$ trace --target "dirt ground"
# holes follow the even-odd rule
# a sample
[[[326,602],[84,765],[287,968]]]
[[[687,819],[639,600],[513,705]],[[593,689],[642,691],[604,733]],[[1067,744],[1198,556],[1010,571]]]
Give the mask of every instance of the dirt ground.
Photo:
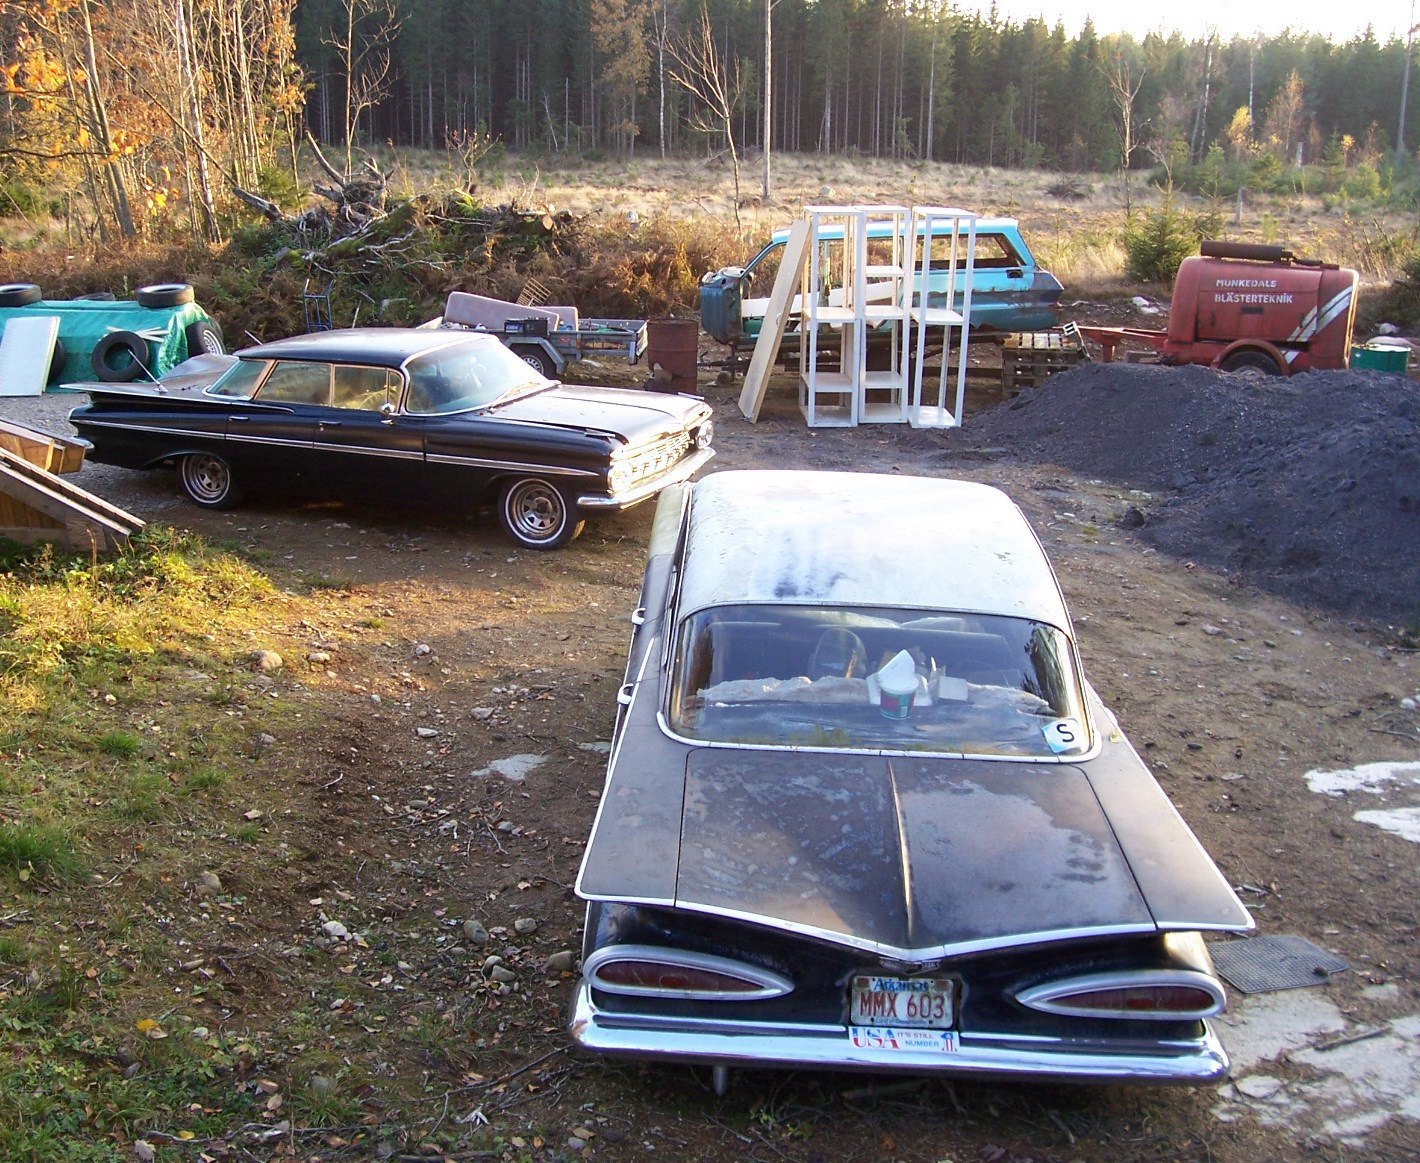
[[[174,477],[86,466],[77,482],[136,513],[246,548],[281,586],[323,585],[343,591],[342,616],[330,625],[273,626],[269,643],[289,660],[277,677],[246,676],[251,695],[300,699],[307,728],[255,750],[248,776],[254,804],[271,812],[290,855],[282,878],[236,886],[263,903],[239,941],[213,951],[239,984],[212,1019],[234,1029],[276,1023],[301,998],[291,959],[318,917],[343,921],[369,948],[330,950],[354,965],[342,1005],[368,1073],[422,1071],[444,1097],[443,1107],[382,1114],[422,1130],[459,1123],[527,1159],[1039,1162],[1085,1160],[1410,1160],[1420,1151],[1414,1048],[1420,1041],[1420,954],[1416,941],[1420,665],[1415,384],[1340,382],[1266,388],[1196,370],[1166,385],[1155,369],[1090,367],[1007,404],[979,386],[961,432],[806,429],[787,380],[776,382],[757,425],[739,416],[736,384],[700,383],[717,410],[717,470],[772,466],[957,476],[1003,487],[1023,508],[1052,557],[1076,623],[1086,673],[1267,934],[1297,934],[1342,956],[1351,968],[1314,988],[1239,997],[1222,1033],[1239,1066],[1226,1087],[1191,1090],[1005,1085],[816,1074],[738,1073],[721,1099],[701,1071],[580,1060],[567,1052],[563,1023],[574,974],[556,954],[578,950],[581,910],[571,888],[597,801],[651,515],[649,507],[592,525],[572,547],[549,556],[513,549],[490,520],[351,504],[266,503],[227,514],[203,513],[178,499]],[[394,991],[401,1027],[373,1049],[356,1027]],[[261,770],[276,763],[300,771],[290,802],[262,803]],[[63,416],[61,404],[0,401],[5,416]],[[1378,783],[1308,775],[1387,763]],[[1296,402],[1323,399],[1303,440]],[[1326,456],[1355,470],[1317,481]],[[1319,516],[1322,493],[1336,501],[1329,525]],[[374,951],[399,969],[372,973]],[[356,1157],[327,1141],[322,1158]],[[1243,513],[1246,488],[1267,485]]]

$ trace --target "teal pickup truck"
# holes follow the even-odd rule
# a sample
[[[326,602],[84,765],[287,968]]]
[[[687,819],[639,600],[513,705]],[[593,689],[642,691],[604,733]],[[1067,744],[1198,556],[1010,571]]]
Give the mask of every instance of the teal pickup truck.
[[[977,219],[970,320],[971,331],[1021,332],[1043,330],[1059,325],[1062,285],[1055,276],[1039,268],[1014,218],[988,217]],[[703,276],[700,283],[701,328],[718,342],[737,347],[752,345],[760,330],[768,299],[750,296],[751,289],[758,289],[766,297],[789,235],[788,226],[775,231],[767,244],[743,267],[726,267]],[[928,307],[946,306],[951,247],[951,222],[944,222],[944,233],[934,235],[927,291]],[[869,245],[891,239],[892,225],[887,221],[868,223]],[[799,346],[793,316],[779,355],[795,355]],[[820,234],[821,245],[842,245],[842,229],[829,227]],[[961,311],[964,285],[960,268],[962,246],[958,253],[958,275],[953,308]],[[920,303],[920,288],[913,297]]]
[[[224,342],[220,327],[195,300],[193,288],[185,283],[157,284],[136,289],[132,299],[117,299],[109,293],[74,299],[46,299],[37,284],[18,283],[0,285],[0,337],[10,321],[46,317],[57,320],[56,338],[44,382],[50,387],[85,381],[121,382],[153,380],[193,354],[223,354]]]

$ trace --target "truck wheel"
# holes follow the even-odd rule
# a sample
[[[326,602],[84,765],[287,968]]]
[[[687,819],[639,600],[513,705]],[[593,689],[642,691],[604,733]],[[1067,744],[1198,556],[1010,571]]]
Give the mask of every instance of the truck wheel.
[[[160,308],[184,305],[194,301],[194,291],[190,284],[181,283],[151,285],[136,289],[134,296],[139,305],[146,308]]]
[[[581,533],[586,522],[578,516],[573,500],[550,482],[537,477],[516,478],[505,486],[500,494],[498,510],[500,520],[506,533],[521,546],[532,549],[547,550],[559,548],[571,542]]]
[[[1250,374],[1260,374],[1272,376],[1283,374],[1281,369],[1273,358],[1265,352],[1245,349],[1232,353],[1223,360],[1219,366],[1222,372]]]
[[[29,305],[42,300],[42,292],[38,285],[27,283],[0,284],[0,307],[19,307]]]
[[[558,379],[558,372],[554,362],[548,354],[538,347],[520,346],[513,349],[515,353],[527,364],[535,369],[547,379]]]

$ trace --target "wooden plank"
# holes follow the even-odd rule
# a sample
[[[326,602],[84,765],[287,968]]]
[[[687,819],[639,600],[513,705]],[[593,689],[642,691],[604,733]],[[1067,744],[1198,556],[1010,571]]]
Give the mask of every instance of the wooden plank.
[[[766,309],[739,401],[740,412],[751,422],[756,422],[767,389],[767,385],[786,329],[792,296],[799,283],[808,252],[809,223],[801,219],[791,227],[781,262]]]
[[[109,519],[115,526],[128,531],[136,531],[146,524],[139,518],[98,496],[54,476],[0,449],[0,468],[9,469],[9,478],[24,477],[39,484],[43,489],[62,497],[68,497],[86,509]]]
[[[37,466],[51,472],[75,472],[81,466],[86,451],[91,447],[88,442],[50,434],[0,418],[0,448]]]
[[[6,535],[21,541],[44,540],[62,541],[72,548],[105,550],[118,548],[135,532],[145,526],[142,520],[7,451],[0,449],[0,496],[5,501],[0,510],[0,526]]]

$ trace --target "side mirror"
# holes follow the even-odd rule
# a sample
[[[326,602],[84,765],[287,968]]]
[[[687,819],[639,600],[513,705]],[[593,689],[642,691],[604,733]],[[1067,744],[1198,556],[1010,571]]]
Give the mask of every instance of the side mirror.
[[[397,412],[395,405],[391,402],[387,400],[378,409],[382,422],[387,424],[392,423]]]

